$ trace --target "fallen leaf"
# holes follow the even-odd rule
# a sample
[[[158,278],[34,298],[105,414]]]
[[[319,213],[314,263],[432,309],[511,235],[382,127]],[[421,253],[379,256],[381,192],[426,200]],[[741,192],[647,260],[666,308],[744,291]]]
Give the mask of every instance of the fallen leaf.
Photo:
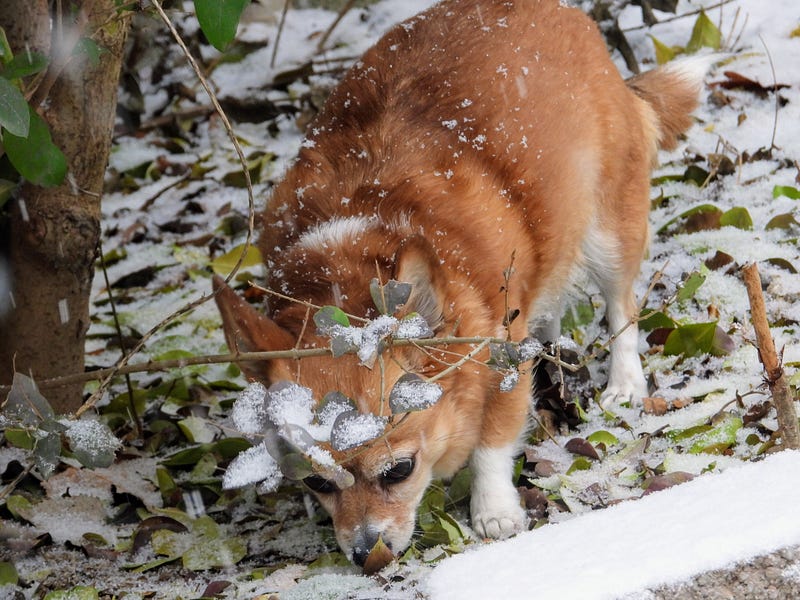
[[[668,403],[664,398],[658,397],[644,397],[642,400],[645,413],[658,416],[664,415],[668,410]]]
[[[364,575],[372,575],[376,573],[392,562],[395,558],[390,548],[383,542],[382,537],[379,536],[377,541],[370,551],[366,559],[363,568]]]

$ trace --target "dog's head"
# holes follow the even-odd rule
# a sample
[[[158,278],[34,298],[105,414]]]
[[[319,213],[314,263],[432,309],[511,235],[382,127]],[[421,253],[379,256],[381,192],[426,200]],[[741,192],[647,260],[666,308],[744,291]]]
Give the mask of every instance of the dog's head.
[[[361,566],[379,538],[396,554],[407,547],[413,534],[417,507],[432,478],[449,476],[465,463],[479,436],[486,371],[480,365],[466,365],[454,376],[445,376],[437,382],[443,389],[442,398],[433,406],[422,411],[407,413],[399,424],[388,429],[383,437],[344,452],[332,452],[338,464],[353,475],[354,484],[341,490],[335,482],[318,475],[307,477],[304,481],[332,517],[339,546],[352,561]],[[313,357],[300,361],[289,359],[241,363],[241,367],[249,379],[270,384],[279,381],[293,381],[311,390],[317,402],[330,391],[338,391],[354,401],[360,412],[386,415],[389,391],[404,374],[413,372],[431,375],[442,370],[445,364],[454,362],[452,351],[467,353],[468,349],[450,347],[450,353],[409,347],[395,347],[379,365],[366,369],[355,355]],[[216,300],[221,312],[227,342],[232,351],[265,351],[328,345],[329,340],[316,334],[313,322],[289,330],[285,318],[280,323],[256,310],[221,281],[215,278]],[[402,275],[415,286],[408,307],[414,312],[426,312],[429,321],[441,315],[446,292],[431,274],[426,257],[410,250],[411,258]],[[309,320],[306,308],[298,305],[297,318]],[[302,340],[298,340],[297,330],[302,332]]]

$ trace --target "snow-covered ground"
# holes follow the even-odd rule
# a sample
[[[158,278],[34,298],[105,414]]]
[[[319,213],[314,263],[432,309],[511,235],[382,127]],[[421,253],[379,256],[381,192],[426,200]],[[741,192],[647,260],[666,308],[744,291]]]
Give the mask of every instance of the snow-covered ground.
[[[763,461],[729,469],[638,500],[586,514],[564,523],[548,525],[501,543],[490,544],[445,560],[434,569],[426,584],[431,600],[484,600],[488,598],[521,599],[532,597],[565,600],[600,600],[626,597],[635,598],[637,591],[678,583],[702,572],[727,567],[779,549],[800,544],[800,519],[797,508],[800,497],[800,451],[784,451]],[[793,568],[783,574],[784,578],[798,580],[800,570]],[[756,504],[760,507],[757,518],[752,515]],[[575,576],[565,576],[565,567]]]

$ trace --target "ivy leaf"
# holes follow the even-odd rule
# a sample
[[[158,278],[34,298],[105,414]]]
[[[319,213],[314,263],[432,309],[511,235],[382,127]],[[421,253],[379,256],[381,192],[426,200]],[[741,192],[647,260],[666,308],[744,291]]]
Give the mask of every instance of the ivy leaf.
[[[90,468],[103,468],[108,467],[113,463],[116,451],[120,445],[120,441],[105,424],[93,419],[74,420],[67,428],[65,434],[69,441],[71,450],[75,457],[81,464]]]
[[[697,52],[703,47],[707,47],[715,50],[719,50],[721,46],[721,35],[720,31],[702,9],[694,25],[691,36],[686,48],[687,52],[691,54]]]
[[[673,319],[664,313],[659,311],[654,311],[650,309],[643,309],[641,314],[646,316],[639,321],[638,325],[640,330],[648,332],[658,329],[674,329],[677,325]]]
[[[22,137],[27,137],[29,132],[30,120],[30,113],[28,105],[21,91],[7,79],[3,76],[0,76],[0,125],[10,134]]]
[[[195,0],[195,10],[201,29],[209,41],[216,49],[223,51],[234,38],[241,15],[249,0]]]
[[[390,392],[389,399],[389,404],[392,414],[396,414],[427,409],[437,403],[443,394],[442,388],[437,384],[424,381],[419,375],[412,373],[407,373],[397,381]]]
[[[370,293],[375,306],[382,315],[393,315],[399,307],[405,305],[410,297],[413,286],[408,283],[400,282],[393,280],[388,281],[385,285],[381,285],[377,278],[373,278],[370,283]]]
[[[37,113],[28,107],[30,126],[27,136],[19,136],[7,131],[3,137],[3,141],[8,158],[16,170],[26,179],[33,184],[45,187],[54,187],[60,185],[64,180],[67,170],[66,158],[59,148],[53,144],[49,130],[46,124]]]

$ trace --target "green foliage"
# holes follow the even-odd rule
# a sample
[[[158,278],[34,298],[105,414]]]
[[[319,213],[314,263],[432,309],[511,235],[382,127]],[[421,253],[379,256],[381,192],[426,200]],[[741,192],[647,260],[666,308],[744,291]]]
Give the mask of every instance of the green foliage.
[[[61,184],[66,174],[67,168],[66,158],[59,148],[53,143],[46,123],[29,107],[30,127],[26,136],[15,135],[9,131],[4,133],[3,142],[10,161],[16,170],[31,183],[46,187],[53,187]]]
[[[800,190],[794,187],[788,186],[782,186],[776,185],[773,189],[773,198],[777,198],[781,196],[784,196],[794,200],[800,200]]]
[[[710,48],[714,50],[720,50],[722,42],[722,36],[720,30],[707,15],[702,9],[695,22],[690,38],[685,47],[677,46],[668,46],[653,36],[650,37],[653,43],[657,62],[659,65],[664,64],[672,60],[677,56],[681,54],[693,54],[704,48]]]
[[[27,136],[29,131],[30,117],[28,105],[20,90],[4,77],[0,75],[0,125],[4,129],[4,133],[23,137]]]
[[[218,256],[211,261],[211,267],[214,272],[223,277],[229,275],[245,250],[245,245],[241,244],[222,255]],[[263,261],[261,254],[258,248],[253,245],[249,245],[243,260],[241,264],[239,274],[244,272],[251,268],[261,268]]]
[[[99,593],[94,587],[82,586],[77,586],[68,590],[59,590],[48,593],[44,596],[44,600],[99,600]]]
[[[710,354],[719,356],[729,353],[731,349],[728,344],[728,339],[725,333],[718,327],[717,321],[705,323],[692,323],[678,326],[669,335],[664,345],[664,355],[682,355],[688,357],[704,354]]]
[[[720,226],[732,226],[744,230],[753,230],[753,222],[748,210],[743,207],[734,207],[721,215],[720,220]]]
[[[15,585],[19,582],[19,577],[16,569],[13,563],[9,562],[0,562],[0,586],[7,585]]]
[[[195,0],[195,9],[202,31],[213,46],[222,52],[235,36],[240,17],[249,0]]]

